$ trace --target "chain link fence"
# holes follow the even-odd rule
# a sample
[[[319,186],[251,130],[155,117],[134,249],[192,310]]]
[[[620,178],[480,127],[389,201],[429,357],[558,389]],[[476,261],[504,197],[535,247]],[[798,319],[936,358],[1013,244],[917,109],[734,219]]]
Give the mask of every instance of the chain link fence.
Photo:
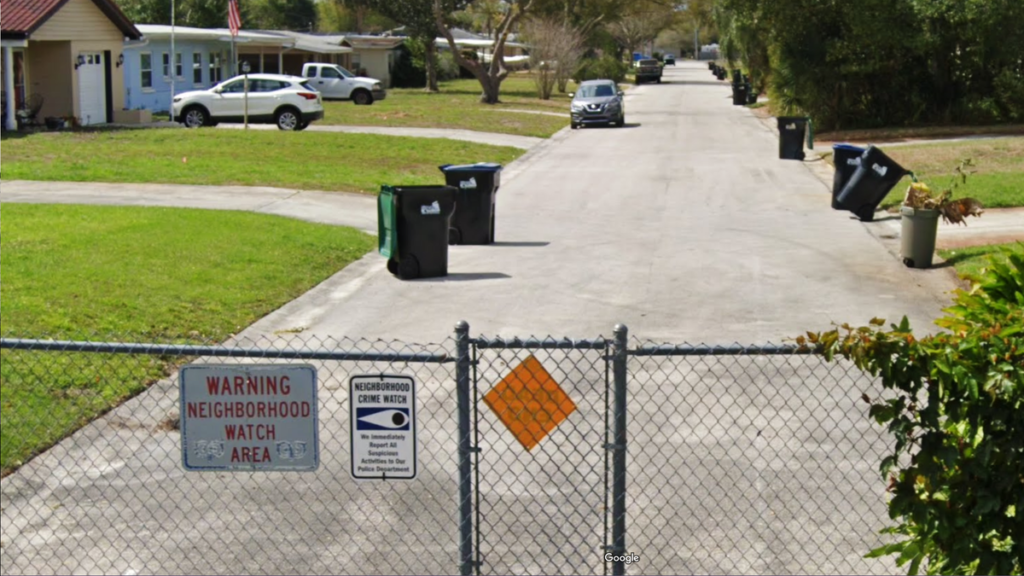
[[[151,345],[41,343],[58,350],[3,350],[4,451],[21,460],[32,454],[26,445],[48,435],[54,418],[86,425],[2,479],[0,573],[9,574],[101,573],[106,574],[165,573],[193,574],[450,573],[458,571],[458,497],[453,360],[451,342],[426,346],[381,341],[320,339],[296,335],[202,347]],[[177,367],[187,364],[306,363],[317,368],[320,464],[315,472],[187,472],[182,468]],[[349,477],[350,451],[348,379],[352,374],[408,373],[417,379],[419,469],[416,482],[355,482]],[[102,399],[129,395],[145,390],[87,424],[100,409]],[[16,421],[7,418],[9,402]]]
[[[860,394],[876,395],[879,384],[852,367],[783,347],[670,346],[626,340],[624,329],[608,340],[519,340],[471,338],[463,325],[451,340],[434,345],[283,335],[210,345],[145,344],[3,339],[0,346],[3,398],[0,571],[5,574],[66,573],[732,573],[893,573],[891,559],[865,560],[862,555],[883,542],[878,534],[886,519],[884,484],[876,471],[886,445],[881,430],[870,422]],[[315,472],[186,472],[182,466],[177,369],[188,364],[297,364],[309,364],[317,369],[320,464]],[[349,378],[355,374],[409,374],[417,380],[418,475],[414,481],[355,481],[350,477]]]

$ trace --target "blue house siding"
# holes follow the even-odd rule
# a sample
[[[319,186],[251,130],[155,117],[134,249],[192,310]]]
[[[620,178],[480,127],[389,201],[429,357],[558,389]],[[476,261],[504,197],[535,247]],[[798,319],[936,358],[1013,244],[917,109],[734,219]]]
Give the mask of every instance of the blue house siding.
[[[123,68],[125,91],[125,108],[130,109],[146,109],[156,112],[166,112],[171,106],[171,74],[177,73],[175,59],[171,54],[169,40],[154,40],[143,46],[125,47]],[[181,56],[181,73],[174,78],[175,93],[208,88],[227,78],[230,55],[230,44],[225,42],[178,39],[175,43],[175,52]],[[150,66],[146,75],[142,66],[143,54],[148,54]],[[164,54],[169,58],[169,74],[164,74]],[[143,86],[144,77],[150,86]]]

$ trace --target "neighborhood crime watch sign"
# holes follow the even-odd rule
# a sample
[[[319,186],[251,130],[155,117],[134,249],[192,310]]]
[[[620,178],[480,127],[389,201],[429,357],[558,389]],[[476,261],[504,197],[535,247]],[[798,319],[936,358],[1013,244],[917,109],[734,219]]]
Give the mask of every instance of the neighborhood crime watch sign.
[[[416,478],[416,409],[415,380],[408,375],[354,375],[350,380],[351,476],[358,480],[406,480]]]
[[[186,470],[195,471],[213,470],[276,471],[309,471],[317,469],[319,463],[316,370],[310,365],[196,365],[183,367],[180,372],[180,409],[183,465]]]

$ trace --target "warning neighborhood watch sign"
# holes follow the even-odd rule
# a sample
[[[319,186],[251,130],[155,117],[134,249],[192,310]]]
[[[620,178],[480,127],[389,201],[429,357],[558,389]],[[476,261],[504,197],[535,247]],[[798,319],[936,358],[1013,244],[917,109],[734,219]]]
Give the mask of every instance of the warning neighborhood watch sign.
[[[350,382],[351,476],[359,480],[404,480],[416,478],[416,411],[415,380],[409,376],[376,374],[352,376]]]
[[[308,365],[197,365],[184,367],[180,372],[181,424],[183,464],[186,470],[303,471],[316,470],[319,464],[316,369]]]

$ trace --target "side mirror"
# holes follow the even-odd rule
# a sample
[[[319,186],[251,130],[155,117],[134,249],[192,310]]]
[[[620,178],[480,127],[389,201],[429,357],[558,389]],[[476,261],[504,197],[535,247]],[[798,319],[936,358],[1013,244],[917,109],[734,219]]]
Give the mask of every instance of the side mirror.
[[[617,92],[617,95],[621,97],[624,96],[624,92],[620,90],[620,91]]]
[[[575,93],[573,92],[568,92],[568,97],[573,98],[574,98]]]
[[[218,87],[214,87],[212,91],[217,94],[218,94],[222,93],[222,89],[223,90],[221,86],[216,86]]]

